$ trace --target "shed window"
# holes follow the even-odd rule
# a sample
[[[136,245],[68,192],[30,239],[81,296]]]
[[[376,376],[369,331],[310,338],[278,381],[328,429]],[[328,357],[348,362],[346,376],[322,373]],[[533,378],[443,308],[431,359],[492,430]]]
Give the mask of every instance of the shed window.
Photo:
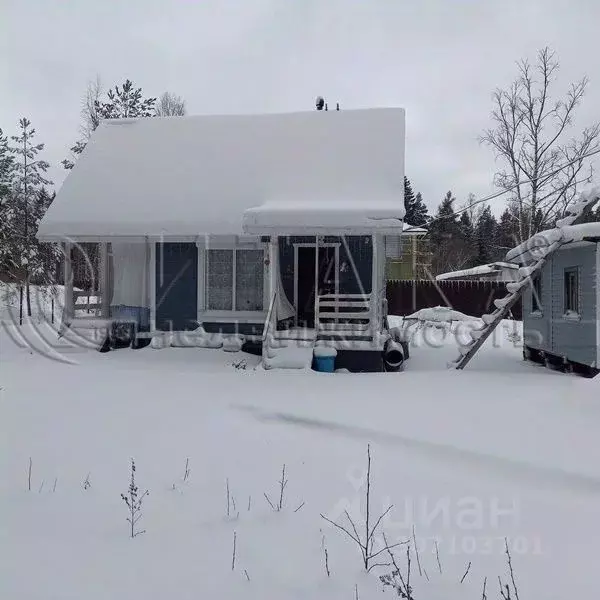
[[[565,269],[564,276],[564,299],[565,313],[568,314],[579,313],[579,271],[577,267]]]
[[[264,253],[262,249],[210,249],[207,251],[206,304],[207,310],[234,311],[259,311],[263,309],[264,266]]]
[[[532,312],[542,312],[543,307],[542,302],[542,282],[541,275],[537,275],[533,280],[532,285],[532,303],[531,308]]]

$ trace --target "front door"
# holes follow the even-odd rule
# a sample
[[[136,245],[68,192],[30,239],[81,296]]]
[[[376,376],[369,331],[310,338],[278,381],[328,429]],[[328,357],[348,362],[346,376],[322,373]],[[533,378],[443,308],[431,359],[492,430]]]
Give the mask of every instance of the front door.
[[[197,319],[197,285],[198,263],[198,250],[195,243],[157,243],[156,249],[156,329],[167,331],[171,330],[176,331],[193,330],[198,326]]]
[[[339,276],[338,272],[339,258],[339,247],[331,245],[319,247],[319,258],[317,266],[315,258],[316,249],[314,245],[306,246],[298,245],[297,250],[295,307],[297,319],[296,323],[298,327],[314,328],[315,318],[315,288],[319,295],[337,293],[339,288]]]
[[[310,328],[314,327],[315,289],[315,246],[297,246],[296,293],[295,303],[296,313],[296,326]]]

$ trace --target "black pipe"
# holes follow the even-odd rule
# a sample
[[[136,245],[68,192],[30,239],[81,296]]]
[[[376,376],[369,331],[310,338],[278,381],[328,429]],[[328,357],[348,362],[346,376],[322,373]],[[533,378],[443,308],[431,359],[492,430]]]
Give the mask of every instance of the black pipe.
[[[400,344],[396,343],[392,339],[388,339],[385,344],[382,355],[385,372],[396,372],[400,370],[403,364],[405,359],[403,350]]]

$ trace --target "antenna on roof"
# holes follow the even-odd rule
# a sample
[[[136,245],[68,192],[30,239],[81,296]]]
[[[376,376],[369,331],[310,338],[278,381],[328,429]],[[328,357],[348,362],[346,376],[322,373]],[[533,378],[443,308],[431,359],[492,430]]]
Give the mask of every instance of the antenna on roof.
[[[316,101],[316,109],[319,111],[323,110],[323,109],[325,105],[325,101],[323,97],[319,96],[317,96]]]

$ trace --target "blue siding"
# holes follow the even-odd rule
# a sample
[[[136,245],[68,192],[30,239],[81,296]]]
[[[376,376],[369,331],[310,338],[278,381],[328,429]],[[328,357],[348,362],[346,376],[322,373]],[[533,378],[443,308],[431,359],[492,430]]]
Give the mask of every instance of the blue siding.
[[[546,351],[558,356],[563,356],[575,362],[593,366],[596,362],[598,349],[597,329],[598,275],[596,271],[596,260],[597,244],[570,248],[566,247],[556,252],[544,267],[542,273],[542,315],[531,315],[532,299],[531,289],[527,289],[523,297],[523,314],[525,338],[525,344],[531,347]],[[564,277],[565,269],[577,267],[579,271],[579,319],[565,318],[564,291]]]
[[[542,311],[533,314],[533,296],[531,287],[527,288],[523,295],[522,302],[522,306],[524,329],[524,342],[527,346],[552,353],[552,292],[551,288],[552,284],[551,264],[548,262],[542,270],[541,277],[541,297]]]
[[[552,272],[552,345],[554,353],[565,356],[576,362],[589,365],[595,364],[597,356],[596,323],[597,282],[596,263],[596,243],[588,246],[562,250],[556,253],[551,262]],[[577,267],[579,271],[579,308],[580,320],[571,320],[564,318],[565,311],[564,298],[564,270],[572,267]]]
[[[198,325],[197,320],[197,288],[198,266],[198,251],[195,243],[158,243],[156,247],[156,326],[158,330],[172,331],[194,330]]]

